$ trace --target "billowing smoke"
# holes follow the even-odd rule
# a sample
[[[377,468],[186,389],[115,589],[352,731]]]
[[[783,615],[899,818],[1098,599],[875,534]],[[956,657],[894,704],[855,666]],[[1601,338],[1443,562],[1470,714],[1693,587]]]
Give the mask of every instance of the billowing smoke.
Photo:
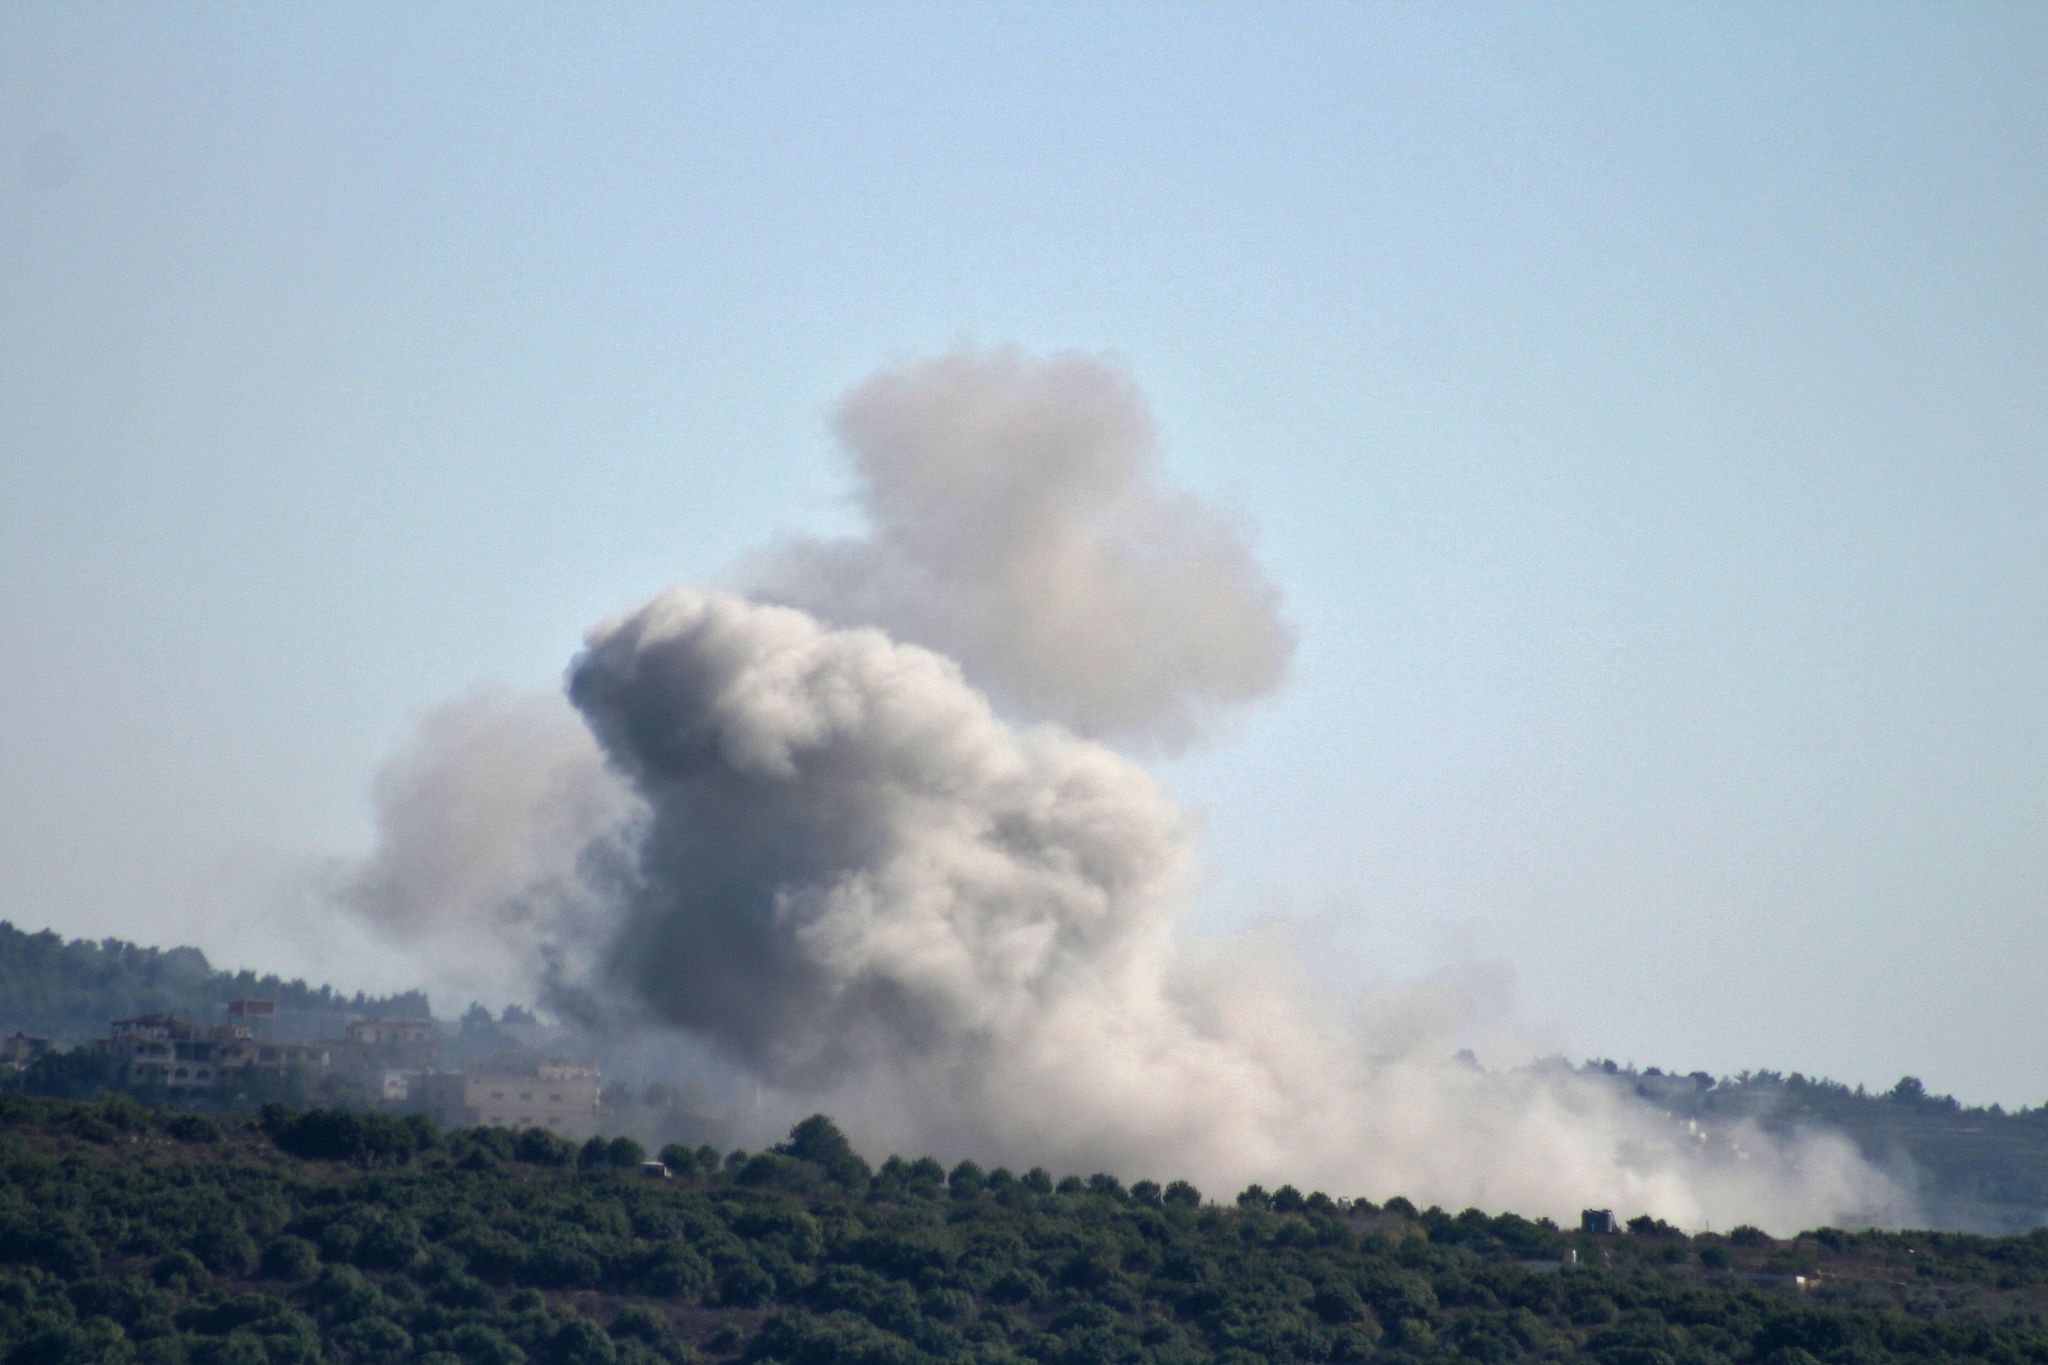
[[[1281,962],[1186,949],[1175,932],[1195,869],[1187,824],[1147,773],[1103,746],[1056,727],[1011,728],[946,658],[868,629],[833,630],[793,610],[677,588],[595,631],[571,674],[570,695],[650,812],[612,946],[611,978],[666,1021],[721,1042],[779,1090],[830,1103],[861,1131],[1016,1162],[1068,1159],[1238,1183],[1254,1178],[1557,1213],[1594,1193],[1683,1222],[1832,1215],[1882,1206],[1888,1193],[1841,1142],[1817,1137],[1787,1148],[1749,1132],[1742,1146],[1700,1151],[1653,1113],[1587,1081],[1551,1076],[1496,1077],[1416,1051],[1380,1057]]]
[[[965,351],[881,374],[856,389],[840,406],[836,428],[852,459],[858,502],[872,529],[865,539],[799,541],[762,554],[755,568],[758,595],[804,608],[835,625],[874,625],[951,657],[1008,712],[1060,721],[1082,733],[1175,749],[1192,740],[1219,709],[1260,696],[1281,681],[1294,641],[1279,612],[1279,594],[1252,558],[1239,532],[1218,509],[1162,481],[1154,422],[1130,378],[1105,362],[1069,354],[1038,362],[1013,349]]]
[[[1415,988],[1349,1017],[1275,951],[1184,936],[1197,867],[1190,824],[1145,770],[1089,734],[1186,739],[1217,706],[1271,686],[1289,653],[1274,594],[1217,515],[1158,489],[1149,424],[1127,381],[1096,363],[1001,353],[954,356],[876,379],[849,399],[840,424],[857,456],[874,540],[776,551],[781,596],[820,611],[680,587],[594,629],[568,675],[580,729],[556,709],[473,703],[435,719],[426,748],[384,783],[384,848],[351,884],[352,902],[416,942],[489,944],[498,964],[603,1017],[707,1044],[764,1090],[781,1119],[827,1107],[864,1146],[1195,1180],[1213,1191],[1284,1181],[1345,1194],[1567,1215],[1586,1203],[1644,1211],[1687,1226],[1748,1221],[1783,1229],[1901,1208],[1898,1192],[1837,1136],[1772,1139],[1753,1126],[1697,1135],[1615,1089],[1567,1072],[1488,1073],[1452,1059],[1442,1023],[1460,1013],[1455,991]]]
[[[420,951],[440,985],[476,995],[523,999],[539,984],[586,979],[606,936],[611,902],[639,808],[628,784],[606,766],[589,731],[560,699],[480,691],[437,708],[421,720],[410,748],[377,779],[378,847],[374,858],[340,875],[337,899],[371,927]]]
[[[570,694],[616,767],[629,777],[651,812],[613,957],[614,976],[671,1022],[712,1034],[776,1079],[807,1083],[879,1060],[990,1051],[1071,999],[1078,988],[1141,996],[1141,978],[1168,948],[1163,933],[1185,890],[1191,859],[1177,813],[1147,776],[1104,747],[1051,727],[1018,733],[999,720],[948,659],[869,630],[828,630],[798,611],[674,588],[631,615],[598,628],[570,676]]]

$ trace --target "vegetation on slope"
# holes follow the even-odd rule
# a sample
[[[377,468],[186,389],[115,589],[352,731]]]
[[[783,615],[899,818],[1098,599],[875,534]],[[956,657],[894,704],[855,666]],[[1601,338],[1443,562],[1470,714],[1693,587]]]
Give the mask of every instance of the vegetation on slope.
[[[1849,1136],[1869,1159],[1912,1180],[1924,1219],[1935,1226],[2017,1234],[2048,1222],[2048,1101],[2032,1108],[1967,1107],[1907,1076],[1881,1094],[1818,1078],[1763,1070],[1720,1078],[1594,1061],[1577,1069],[1673,1114],[1712,1125],[1749,1118],[1780,1134],[1805,1125],[1834,1128]],[[0,919],[0,1035],[17,1029],[70,1041],[104,1035],[110,1019],[152,1012],[215,1020],[234,997],[276,999],[281,1036],[336,1037],[351,1016],[424,1017],[428,999],[418,991],[377,998],[245,971],[215,971],[197,948],[157,949],[115,939],[67,941],[49,930],[29,934]],[[106,1059],[79,1052],[45,1058],[11,1081],[37,1094],[91,1099],[112,1084]],[[301,1078],[250,1074],[193,1103],[238,1109],[277,1098],[296,1103],[348,1101],[336,1086],[314,1087]],[[450,1064],[516,1044],[511,1025],[534,1023],[531,1013],[511,1005],[499,1021],[474,1004],[443,1051]],[[605,1101],[617,1119],[631,1089],[614,1077]],[[674,1113],[642,1114],[648,1131],[675,1131]],[[673,1088],[659,1083],[648,1092],[673,1100]]]
[[[1582,1068],[1681,1118],[1715,1125],[1751,1118],[1769,1131],[1784,1133],[1803,1127],[1833,1129],[1848,1135],[1871,1162],[1906,1173],[1916,1188],[1922,1216],[1935,1225],[1997,1233],[2020,1233],[2048,1222],[2048,1104],[2009,1112],[1999,1105],[1966,1107],[1950,1096],[1930,1092],[1917,1077],[1906,1076],[1881,1094],[1827,1080],[1763,1070],[1718,1079],[1701,1072],[1684,1076],[1593,1061]]]
[[[160,1012],[197,1020],[218,1020],[229,1002],[238,998],[270,999],[279,1005],[281,1034],[305,1037],[353,1016],[429,1017],[429,1003],[424,993],[413,991],[382,997],[340,993],[331,987],[252,971],[217,971],[197,947],[150,948],[115,938],[66,940],[52,930],[28,933],[0,919],[0,1028],[48,1036],[70,1043],[105,1035],[112,1019]],[[294,1016],[303,1016],[304,1029],[293,1030]]]
[[[800,1365],[846,1362],[1496,1361],[1591,1360],[1616,1365],[1749,1360],[1779,1365],[2048,1360],[2048,1230],[2020,1238],[1829,1232],[1777,1243],[1750,1229],[1688,1239],[1643,1218],[1620,1236],[1585,1236],[1514,1216],[1342,1203],[1318,1192],[1248,1190],[1221,1208],[1188,1187],[891,1159],[872,1170],[823,1117],[809,1120],[769,1153],[666,1150],[681,1179],[645,1179],[630,1139],[572,1144],[533,1129],[439,1132],[419,1118],[274,1108],[235,1121],[143,1108],[123,1097],[82,1104],[0,1095],[0,1358],[11,1363],[416,1361],[426,1365],[723,1360]]]

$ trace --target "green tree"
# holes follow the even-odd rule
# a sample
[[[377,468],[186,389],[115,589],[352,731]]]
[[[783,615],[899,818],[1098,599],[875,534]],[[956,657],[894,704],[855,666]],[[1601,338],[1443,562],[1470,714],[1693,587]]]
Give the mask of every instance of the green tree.
[[[281,1236],[271,1240],[264,1248],[261,1260],[263,1273],[273,1278],[295,1280],[307,1278],[319,1267],[319,1253],[310,1241],[298,1236]]]

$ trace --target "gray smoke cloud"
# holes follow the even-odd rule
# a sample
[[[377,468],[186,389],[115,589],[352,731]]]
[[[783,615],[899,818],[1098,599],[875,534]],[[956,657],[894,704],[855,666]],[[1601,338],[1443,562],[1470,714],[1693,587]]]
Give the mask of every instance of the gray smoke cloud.
[[[802,612],[675,588],[630,615],[597,628],[571,674],[569,691],[614,765],[630,779],[651,812],[611,963],[614,976],[673,1023],[712,1034],[778,1081],[805,1084],[880,1060],[994,1052],[1085,983],[1117,994],[1143,995],[1142,975],[1168,948],[1163,933],[1192,876],[1191,848],[1178,814],[1150,778],[1106,748],[1053,727],[1011,730],[945,657],[868,630],[828,630]]]
[[[1014,348],[960,351],[879,374],[851,392],[837,411],[836,430],[851,459],[857,502],[870,527],[864,539],[798,540],[763,553],[754,564],[755,595],[800,607],[836,625],[874,625],[948,655],[1011,713],[1060,721],[1082,733],[1173,749],[1190,743],[1219,711],[1267,693],[1283,678],[1295,643],[1274,588],[1225,514],[1163,479],[1155,422],[1129,375],[1108,362],[1076,354],[1035,359]]]
[[[619,1027],[648,1028],[712,1051],[764,1093],[763,1123],[825,1107],[869,1150],[931,1151],[1005,1163],[1193,1179],[1215,1192],[1257,1181],[1568,1217],[1585,1204],[1648,1212],[1684,1226],[1749,1222],[1784,1231],[1854,1215],[1905,1218],[1903,1193],[1837,1135],[1770,1136],[1751,1124],[1690,1131],[1615,1088],[1555,1069],[1489,1073],[1451,1059],[1452,1033],[1477,1003],[1455,981],[1412,985],[1345,1012],[1268,942],[1191,939],[1182,930],[1199,872],[1191,823],[1145,770],[1091,734],[1187,739],[1216,708],[1272,685],[1288,655],[1271,588],[1212,512],[1159,489],[1149,423],[1127,379],[1092,360],[1031,361],[1008,351],[958,354],[882,376],[850,397],[839,423],[859,463],[872,540],[783,547],[770,556],[784,603],[679,587],[592,629],[567,678],[571,704],[474,699],[428,719],[420,745],[380,783],[381,847],[345,884],[348,905],[439,958],[468,959]]]
[[[1785,1143],[1748,1127],[1705,1141],[1605,1087],[1571,1075],[1491,1075],[1448,1059],[1438,1026],[1443,999],[1392,1001],[1371,1036],[1337,1015],[1285,962],[1242,945],[1190,947],[1177,931],[1197,867],[1188,822],[1147,773],[1108,748],[1055,726],[1011,727],[947,658],[869,629],[830,629],[803,613],[729,596],[677,588],[594,630],[570,677],[570,696],[648,811],[604,970],[659,1019],[724,1045],[779,1091],[847,1114],[856,1132],[1013,1162],[1070,1161],[1194,1176],[1232,1189],[1251,1178],[1559,1214],[1602,1200],[1682,1222],[1808,1224],[1898,1206],[1898,1193],[1841,1139],[1813,1133]]]
[[[628,783],[608,766],[588,729],[561,698],[479,691],[438,707],[420,719],[409,747],[379,775],[373,791],[378,823],[375,855],[328,878],[340,904],[385,938],[408,945],[432,967],[437,986],[477,997],[530,999],[539,983],[588,979],[609,928],[616,877],[642,810]]]

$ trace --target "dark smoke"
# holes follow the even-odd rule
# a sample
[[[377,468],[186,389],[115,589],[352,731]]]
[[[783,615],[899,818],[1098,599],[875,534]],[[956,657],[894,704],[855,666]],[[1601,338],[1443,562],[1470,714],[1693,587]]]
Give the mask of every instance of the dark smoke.
[[[804,1084],[870,1062],[989,1045],[1077,986],[1117,977],[1159,950],[1164,920],[1183,893],[1191,860],[1180,818],[1147,775],[1106,749],[1051,727],[1020,733],[1003,724],[946,658],[868,630],[830,631],[797,611],[674,588],[633,614],[599,628],[571,673],[570,694],[616,768],[627,776],[651,813],[611,959],[616,978],[665,1020],[715,1036],[779,1082]]]

